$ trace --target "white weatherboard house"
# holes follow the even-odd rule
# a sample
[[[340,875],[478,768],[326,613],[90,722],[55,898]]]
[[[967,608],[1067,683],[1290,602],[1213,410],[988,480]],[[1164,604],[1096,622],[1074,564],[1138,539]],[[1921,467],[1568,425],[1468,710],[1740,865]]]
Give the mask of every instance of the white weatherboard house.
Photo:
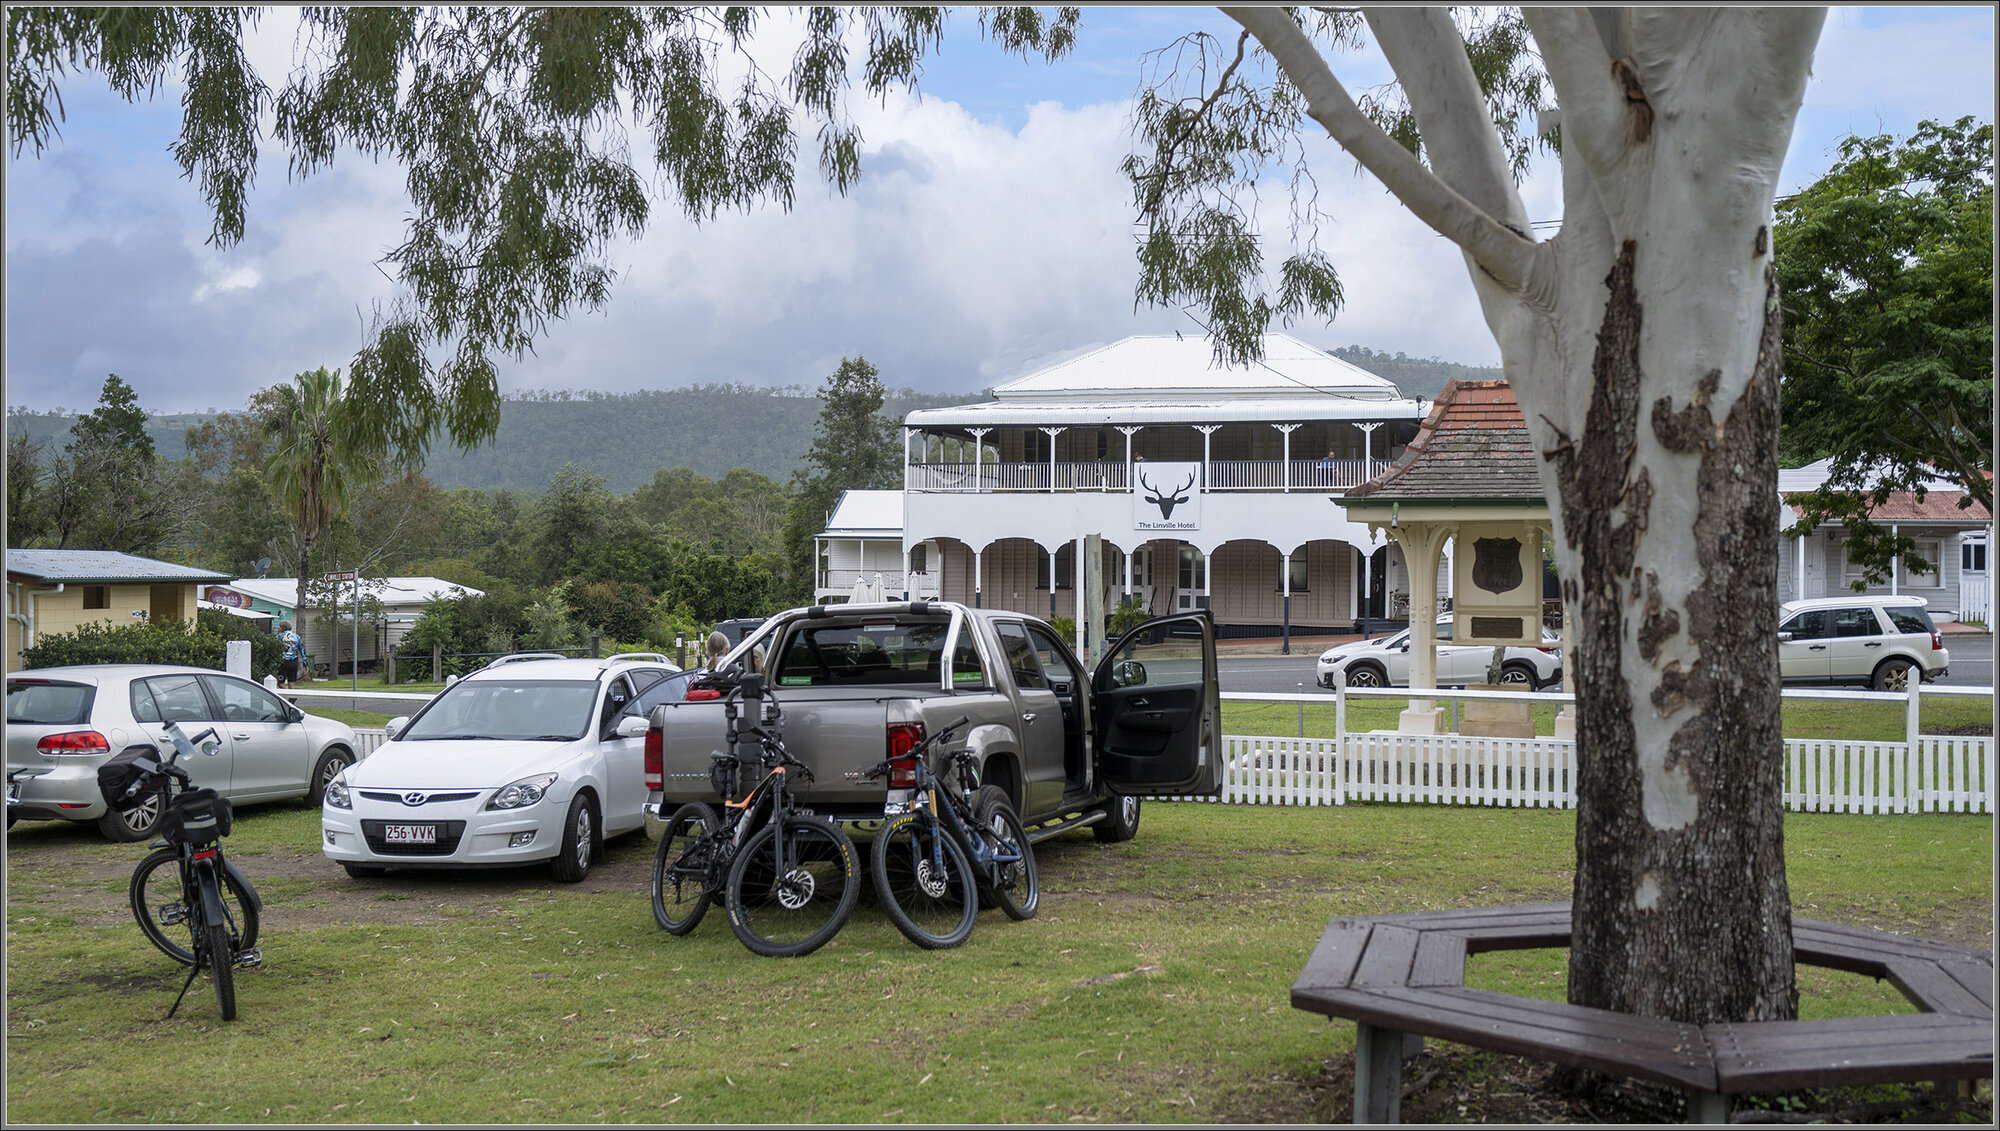
[[[1869,513],[1872,520],[1914,540],[1921,556],[1935,568],[1921,573],[1899,559],[1886,581],[1867,587],[1867,593],[1923,597],[1934,614],[1949,612],[1961,620],[1992,624],[1991,609],[1994,579],[1988,560],[1993,518],[1980,504],[1960,505],[1967,495],[1953,480],[1931,480],[1921,500],[1912,492],[1896,492]],[[1847,560],[1843,551],[1844,526],[1830,522],[1799,538],[1782,540],[1779,576],[1780,600],[1787,601],[1802,597],[1841,596],[1854,592],[1853,584],[1863,580],[1862,569]],[[1779,493],[1785,500],[1780,524],[1788,530],[1797,522],[1798,506],[1789,496],[1816,489],[1826,481],[1830,459],[1779,472]]]
[[[817,599],[853,594],[854,582],[882,574],[885,597],[923,590],[951,600],[1048,616],[1076,616],[1086,536],[1099,536],[1106,610],[1128,593],[1156,614],[1208,606],[1220,624],[1240,633],[1348,631],[1365,617],[1395,617],[1408,596],[1399,550],[1372,540],[1366,525],[1348,520],[1331,500],[1398,457],[1424,415],[1423,402],[1404,397],[1392,383],[1287,335],[1271,334],[1262,364],[1218,366],[1208,338],[1178,335],[1132,336],[1000,385],[989,402],[911,412],[905,419],[905,484],[897,516],[882,492],[850,492],[819,539]]]

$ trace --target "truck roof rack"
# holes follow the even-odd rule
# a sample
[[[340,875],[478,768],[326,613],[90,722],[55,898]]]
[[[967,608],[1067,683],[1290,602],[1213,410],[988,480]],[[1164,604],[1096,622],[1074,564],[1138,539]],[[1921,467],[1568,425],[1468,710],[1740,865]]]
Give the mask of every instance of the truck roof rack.
[[[491,660],[485,667],[491,668],[510,663],[535,660],[554,659],[567,659],[570,658],[556,652],[525,652],[503,655]]]
[[[671,664],[671,660],[663,653],[653,652],[628,652],[611,655],[605,659],[605,663],[632,662],[655,662]]]

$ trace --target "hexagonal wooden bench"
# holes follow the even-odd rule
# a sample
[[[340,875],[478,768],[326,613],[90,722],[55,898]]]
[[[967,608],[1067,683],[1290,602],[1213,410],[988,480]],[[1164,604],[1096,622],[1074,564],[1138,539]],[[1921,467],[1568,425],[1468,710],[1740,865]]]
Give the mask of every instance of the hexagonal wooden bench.
[[[1292,989],[1293,1007],[1357,1021],[1354,1122],[1391,1124],[1399,1119],[1402,1058],[1428,1037],[1679,1088],[1688,1093],[1690,1121],[1726,1122],[1730,1095],[1857,1084],[1990,1078],[1993,1074],[1992,960],[1989,954],[1890,933],[1794,919],[1795,961],[1887,979],[1922,1013],[1807,1021],[1690,1025],[1464,987],[1465,957],[1487,950],[1566,948],[1571,940],[1570,905],[1548,904],[1334,919]]]

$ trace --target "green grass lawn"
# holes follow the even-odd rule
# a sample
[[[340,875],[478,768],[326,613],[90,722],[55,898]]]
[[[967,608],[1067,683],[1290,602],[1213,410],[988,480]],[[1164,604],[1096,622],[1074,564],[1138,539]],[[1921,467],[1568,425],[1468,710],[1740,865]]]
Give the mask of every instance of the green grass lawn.
[[[796,960],[759,959],[740,946],[718,910],[685,939],[655,929],[644,888],[652,848],[642,840],[614,842],[606,866],[582,886],[553,885],[539,874],[485,873],[354,882],[316,854],[317,813],[284,805],[242,809],[229,850],[264,893],[264,968],[238,974],[239,1021],[221,1024],[205,982],[197,982],[174,1020],[162,1019],[184,976],[140,937],[123,905],[124,881],[141,848],[106,844],[86,831],[31,821],[9,833],[7,1114],[11,1122],[871,1123],[1308,1122],[1342,1117],[1347,1096],[1317,1099],[1308,1087],[1328,1057],[1352,1047],[1353,1026],[1290,1008],[1287,992],[1332,916],[1569,899],[1575,825],[1571,812],[1380,805],[1314,809],[1150,803],[1134,842],[1100,846],[1084,831],[1039,846],[1044,892],[1040,916],[1022,924],[987,911],[963,948],[928,953],[905,942],[866,893],[851,923],[822,951]],[[1797,914],[1991,946],[1993,829],[1990,817],[1791,815],[1786,820],[1789,877]],[[1473,964],[1475,985],[1561,997],[1562,953],[1530,952]],[[1895,992],[1862,978],[1804,979],[1806,1016],[1900,1009]]]

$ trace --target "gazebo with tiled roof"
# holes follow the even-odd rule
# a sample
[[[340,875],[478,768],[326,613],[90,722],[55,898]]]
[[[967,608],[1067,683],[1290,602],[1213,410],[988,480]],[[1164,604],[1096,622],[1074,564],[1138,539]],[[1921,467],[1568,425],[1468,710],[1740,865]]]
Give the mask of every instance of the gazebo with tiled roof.
[[[1454,540],[1454,643],[1540,645],[1541,547],[1553,534],[1550,513],[1537,474],[1538,457],[1511,389],[1505,381],[1453,381],[1447,384],[1401,458],[1382,473],[1335,499],[1350,517],[1399,543],[1410,573],[1412,646],[1411,689],[1436,688],[1437,572],[1446,540]],[[1400,728],[1411,733],[1438,733],[1441,715],[1433,700],[1413,700]]]

